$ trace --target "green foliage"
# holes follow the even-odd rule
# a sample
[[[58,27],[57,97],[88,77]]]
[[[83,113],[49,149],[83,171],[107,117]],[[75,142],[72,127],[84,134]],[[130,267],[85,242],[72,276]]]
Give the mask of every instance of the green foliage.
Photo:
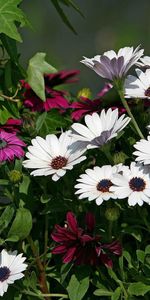
[[[14,219],[9,231],[7,240],[9,241],[16,240],[16,241],[24,239],[28,236],[32,228],[32,216],[29,210],[25,208],[20,207],[16,212],[16,214],[15,219]]]
[[[75,9],[82,17],[83,15],[81,11],[77,5],[71,0],[51,0],[52,3],[56,9],[62,20],[68,28],[70,28],[74,34],[78,34],[77,33],[76,31],[72,25],[64,12],[64,11],[61,7],[60,3],[61,3],[69,7],[71,7]]]
[[[72,275],[68,285],[67,289],[69,296],[70,300],[81,300],[83,298],[87,291],[89,286],[89,281],[88,268],[86,267],[82,268],[79,268],[78,272],[75,273],[77,274]]]
[[[20,42],[22,41],[21,37],[17,29],[15,22],[18,22],[23,26],[28,24],[28,21],[23,12],[18,6],[22,1],[23,0],[0,0],[0,17],[1,15],[0,22],[0,33],[3,33],[12,38]]]
[[[33,90],[38,96],[42,101],[44,101],[46,100],[45,95],[45,91],[44,74],[46,74],[56,72],[56,69],[46,62],[45,59],[46,54],[44,53],[36,53],[29,61],[29,63],[27,71],[27,80],[29,84]]]

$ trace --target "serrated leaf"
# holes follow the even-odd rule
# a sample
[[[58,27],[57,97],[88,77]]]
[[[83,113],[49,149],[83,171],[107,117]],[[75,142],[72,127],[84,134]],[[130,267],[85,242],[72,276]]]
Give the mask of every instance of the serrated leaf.
[[[25,16],[23,12],[18,6],[22,1],[23,0],[0,0],[0,33],[3,33],[12,38],[16,40],[21,42],[22,40],[20,35],[18,31],[15,23],[16,21],[20,23],[23,27],[26,24],[28,24],[27,18]]]
[[[72,300],[81,300],[84,296],[88,289],[89,285],[89,276],[83,277],[83,278],[79,280],[76,275],[72,275],[71,278],[71,279],[67,288],[68,293],[69,295],[69,299]]]
[[[53,73],[57,71],[55,68],[45,61],[45,58],[46,54],[41,52],[42,53],[38,52],[40,53],[36,53],[29,61],[29,65],[27,71],[27,81],[33,90],[40,99],[44,101],[46,100],[45,93],[45,87],[44,78],[44,74]]]
[[[145,285],[145,284],[141,282],[137,282],[135,283],[131,283],[128,288],[128,293],[131,295],[140,296],[144,296],[146,293],[150,291],[150,285]]]
[[[18,237],[18,240],[21,240],[27,237],[29,234],[31,230],[32,226],[32,218],[31,214],[29,210],[25,208],[19,208],[16,213],[16,215],[11,227],[8,234],[8,238],[10,241],[10,237],[12,239]]]

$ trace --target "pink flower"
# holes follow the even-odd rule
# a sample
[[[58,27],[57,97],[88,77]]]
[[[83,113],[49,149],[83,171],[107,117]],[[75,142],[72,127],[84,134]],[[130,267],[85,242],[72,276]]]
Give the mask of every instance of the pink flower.
[[[20,132],[19,128],[18,127],[22,125],[23,121],[21,119],[17,119],[9,118],[5,124],[1,125],[0,126],[0,131],[3,130],[7,131],[8,132],[13,133]]]
[[[100,235],[94,235],[93,231],[95,226],[95,218],[91,212],[87,213],[85,220],[86,228],[84,229],[79,227],[76,218],[72,212],[68,212],[66,217],[67,223],[65,227],[62,227],[57,224],[54,231],[51,236],[53,240],[59,244],[59,245],[55,247],[52,251],[53,254],[59,254],[63,255],[63,263],[73,262],[77,265],[85,264],[89,265],[93,265],[95,266],[100,264],[104,264],[108,267],[112,267],[113,264],[111,259],[106,252],[120,256],[122,253],[122,249],[120,243],[117,241],[113,241],[112,243],[102,244]]]
[[[53,108],[59,109],[62,113],[65,109],[69,108],[69,104],[67,99],[66,98],[66,92],[58,90],[55,90],[54,87],[61,84],[71,83],[76,81],[78,80],[71,77],[73,77],[79,73],[79,71],[74,70],[72,71],[63,71],[51,74],[45,75],[44,80],[45,78],[45,87],[46,101],[44,102],[37,96],[31,88],[28,83],[26,83],[23,79],[21,82],[23,87],[26,89],[24,93],[24,104],[25,106],[33,111],[38,111],[38,112],[51,110]]]
[[[18,138],[15,133],[9,133],[3,130],[1,130],[0,133],[0,162],[6,161],[7,160],[11,161],[12,160],[16,157],[20,159],[23,155],[24,157],[24,152],[22,148],[22,147],[26,146],[25,143]]]

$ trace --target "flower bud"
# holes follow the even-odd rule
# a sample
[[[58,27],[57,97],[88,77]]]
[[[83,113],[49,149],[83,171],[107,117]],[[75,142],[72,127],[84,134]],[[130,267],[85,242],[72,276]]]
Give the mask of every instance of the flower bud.
[[[123,152],[122,151],[115,153],[113,156],[113,160],[115,165],[122,163],[125,163],[125,161],[127,158],[128,156]]]
[[[105,212],[105,216],[107,220],[112,222],[116,221],[119,217],[120,216],[120,212],[119,208],[115,206],[116,207],[111,207],[106,209]]]
[[[77,97],[78,98],[80,99],[80,97],[90,98],[91,96],[91,90],[88,88],[84,88],[82,89],[78,92]]]
[[[19,171],[17,170],[13,170],[9,172],[8,175],[10,182],[15,183],[19,183],[22,179],[23,174]]]

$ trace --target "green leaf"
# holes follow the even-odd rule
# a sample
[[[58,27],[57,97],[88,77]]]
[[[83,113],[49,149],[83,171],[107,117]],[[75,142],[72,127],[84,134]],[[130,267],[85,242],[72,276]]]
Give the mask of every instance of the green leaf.
[[[138,259],[141,263],[144,263],[145,256],[145,252],[141,250],[136,250],[136,254]]]
[[[22,40],[20,35],[18,31],[15,23],[16,21],[22,24],[20,25],[23,26],[28,24],[28,21],[23,12],[18,6],[22,1],[23,0],[0,0],[0,33],[3,33],[12,38],[16,40],[21,42]]]
[[[97,296],[112,296],[113,292],[106,289],[97,289],[94,291],[94,295]]]
[[[11,204],[10,206],[7,206],[3,212],[0,217],[0,234],[2,233],[5,228],[7,228],[13,217],[14,213],[14,208]]]
[[[29,210],[25,208],[19,208],[17,211],[15,218],[9,231],[8,235],[8,239],[15,237],[18,237],[18,240],[21,240],[27,237],[29,234],[32,228],[32,216]]]
[[[146,293],[150,291],[150,285],[145,285],[145,284],[141,282],[137,282],[135,283],[131,283],[128,288],[128,293],[131,295],[140,296],[144,296]]]
[[[5,48],[12,61],[15,61],[13,62],[18,63],[18,56],[16,42],[14,39],[12,39],[4,34],[1,34],[0,36],[1,42],[2,40],[3,45]]]
[[[71,279],[67,288],[68,293],[69,295],[69,299],[72,300],[81,300],[83,298],[87,291],[89,286],[89,275],[88,277],[89,271],[84,269],[85,268],[79,268],[80,272],[79,274],[79,272],[76,274],[71,276]]]
[[[145,254],[150,254],[150,245],[147,245],[145,249]]]
[[[62,128],[64,128],[68,125],[68,121],[64,118],[65,117],[58,112],[58,111],[53,109],[49,112],[45,112],[39,116],[38,120],[37,118],[36,127],[37,133],[42,136],[44,136],[50,133],[55,133]]]
[[[113,293],[111,297],[111,300],[119,300],[121,292],[121,288],[119,286]]]
[[[45,93],[45,87],[44,78],[44,74],[53,73],[57,71],[57,70],[45,61],[45,58],[46,54],[41,52],[42,53],[38,52],[40,53],[36,53],[29,61],[29,65],[27,71],[27,80],[29,84],[33,90],[40,99],[44,101],[46,100]]]
[[[6,123],[8,119],[12,117],[13,115],[3,106],[1,106],[0,109],[0,124],[2,124],[2,125]]]
[[[55,8],[60,16],[62,20],[67,26],[67,27],[71,29],[74,34],[77,34],[76,30],[74,28],[68,19],[60,5],[58,0],[51,0],[51,1],[53,4]]]
[[[123,257],[127,260],[128,264],[128,268],[133,268],[131,254],[130,256],[129,252],[125,251],[123,251]]]
[[[62,3],[68,6],[70,6],[76,10],[83,18],[84,16],[79,7],[71,0],[60,0]]]

